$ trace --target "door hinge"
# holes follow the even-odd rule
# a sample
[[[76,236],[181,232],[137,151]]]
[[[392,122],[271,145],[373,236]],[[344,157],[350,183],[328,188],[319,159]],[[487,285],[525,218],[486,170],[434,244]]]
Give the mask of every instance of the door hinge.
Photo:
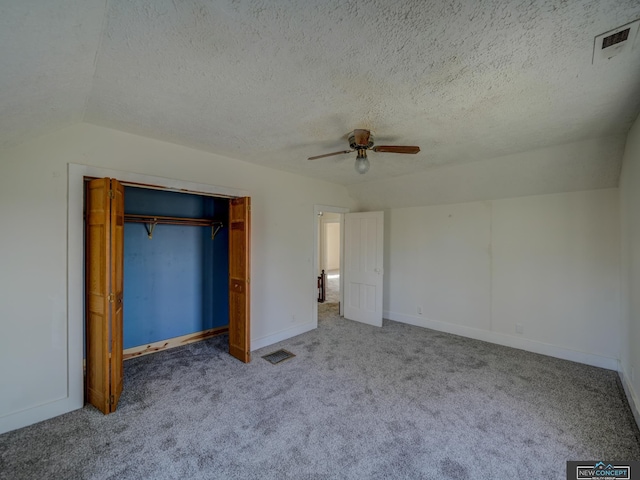
[[[115,294],[113,293],[109,293],[111,294],[108,294],[107,298],[110,303],[113,303],[115,300]]]
[[[108,399],[108,403],[109,405],[113,405],[115,403],[115,399],[114,395],[111,395]]]
[[[111,188],[108,192],[108,196],[110,199],[114,199],[115,198],[115,194],[113,190]]]
[[[247,280],[247,284],[250,284],[250,277],[248,277]]]

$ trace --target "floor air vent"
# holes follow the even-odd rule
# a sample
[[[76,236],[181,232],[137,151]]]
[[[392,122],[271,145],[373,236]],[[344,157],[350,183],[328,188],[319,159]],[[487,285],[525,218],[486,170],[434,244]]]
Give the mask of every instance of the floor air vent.
[[[277,364],[289,359],[290,359],[296,356],[292,353],[283,349],[281,349],[261,357],[273,364]]]

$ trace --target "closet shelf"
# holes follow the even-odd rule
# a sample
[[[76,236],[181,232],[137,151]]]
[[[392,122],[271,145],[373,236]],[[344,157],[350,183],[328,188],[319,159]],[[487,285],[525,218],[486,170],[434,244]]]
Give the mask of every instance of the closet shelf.
[[[130,223],[141,223],[145,225],[149,239],[152,239],[154,229],[157,224],[195,226],[210,226],[212,230],[211,238],[214,239],[216,234],[223,226],[223,222],[205,218],[176,217],[153,215],[146,215],[124,214],[124,221]]]

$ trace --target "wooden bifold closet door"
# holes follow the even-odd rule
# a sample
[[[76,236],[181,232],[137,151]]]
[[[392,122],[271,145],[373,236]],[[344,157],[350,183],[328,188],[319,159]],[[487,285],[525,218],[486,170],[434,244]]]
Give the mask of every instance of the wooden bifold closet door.
[[[87,362],[86,381],[86,401],[106,414],[115,411],[123,386],[123,297],[124,187],[115,179],[103,178],[90,181],[88,185],[86,207],[86,355]]]
[[[250,197],[232,198],[229,204],[229,353],[236,358],[246,363],[250,362],[250,228]]]

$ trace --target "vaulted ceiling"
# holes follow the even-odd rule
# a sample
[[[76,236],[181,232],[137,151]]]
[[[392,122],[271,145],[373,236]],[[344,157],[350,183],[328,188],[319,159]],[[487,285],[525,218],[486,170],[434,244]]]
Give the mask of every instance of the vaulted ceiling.
[[[9,146],[68,125],[82,121],[181,144],[286,171],[347,185],[356,195],[372,195],[373,188],[392,196],[408,194],[401,185],[410,185],[416,194],[424,183],[446,190],[448,181],[459,196],[448,190],[430,202],[465,200],[464,176],[482,176],[487,191],[471,197],[501,196],[500,188],[516,185],[521,194],[539,193],[559,175],[563,178],[556,190],[608,187],[617,184],[624,136],[640,111],[640,39],[633,39],[633,50],[607,61],[592,63],[595,36],[640,18],[640,3],[636,0],[489,0],[481,2],[462,0],[361,0],[357,1],[261,0],[37,0],[0,3],[0,146]],[[353,171],[354,153],[307,162],[308,156],[348,149],[346,134],[355,128],[373,129],[378,144],[420,145],[422,151],[416,155],[370,153],[371,169],[365,176]]]

